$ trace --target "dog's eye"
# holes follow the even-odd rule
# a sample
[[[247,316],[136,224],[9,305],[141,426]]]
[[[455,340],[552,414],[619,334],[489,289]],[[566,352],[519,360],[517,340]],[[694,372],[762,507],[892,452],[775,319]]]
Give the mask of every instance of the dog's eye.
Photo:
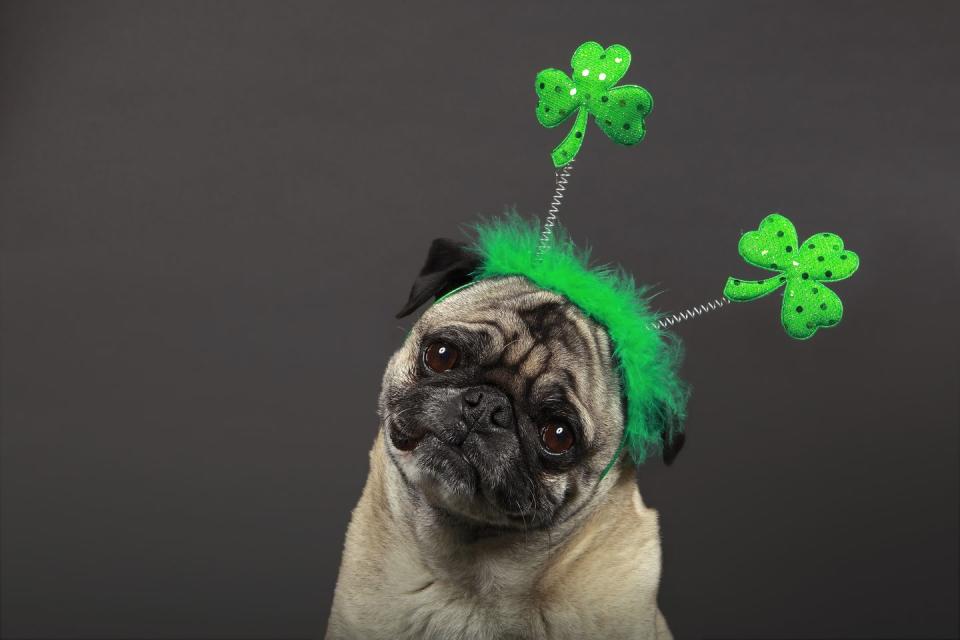
[[[459,350],[454,346],[446,342],[438,341],[430,344],[424,351],[423,359],[426,366],[434,372],[441,373],[445,372],[455,367],[459,359]]]
[[[562,454],[570,449],[574,444],[575,439],[572,428],[567,425],[562,423],[549,423],[541,428],[540,435],[540,439],[543,446],[549,453],[556,455]]]

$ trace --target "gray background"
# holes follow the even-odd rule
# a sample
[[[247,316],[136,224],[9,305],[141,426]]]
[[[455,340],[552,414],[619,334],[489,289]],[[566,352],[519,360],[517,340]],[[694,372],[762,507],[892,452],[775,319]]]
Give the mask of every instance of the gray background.
[[[635,149],[618,148],[591,124],[562,215],[576,238],[661,289],[658,308],[672,311],[717,296],[727,274],[755,274],[735,253],[738,235],[775,209],[793,218],[802,234],[837,231],[863,259],[860,274],[834,286],[848,308],[843,324],[804,343],[790,341],[779,327],[776,297],[726,309],[678,328],[688,350],[683,373],[693,386],[686,449],[671,469],[653,461],[641,468],[642,495],[661,513],[664,559],[660,604],[679,637],[932,637],[958,634],[957,117],[960,5],[909,3],[583,3],[473,4],[4,4],[0,10],[0,210],[2,218],[2,628],[4,637],[121,638],[316,638],[325,626],[346,523],[365,479],[380,373],[411,322],[393,320],[433,236],[458,236],[464,224],[509,205],[542,217],[553,185],[548,152],[567,131],[536,125],[532,77],[541,67],[566,67],[573,48],[586,39],[628,44],[635,60],[624,82],[642,84],[656,96],[647,139]]]

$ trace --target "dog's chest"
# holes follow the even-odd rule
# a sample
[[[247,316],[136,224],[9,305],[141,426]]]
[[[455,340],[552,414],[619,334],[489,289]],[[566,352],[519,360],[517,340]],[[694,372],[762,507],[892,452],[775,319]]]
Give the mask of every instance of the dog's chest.
[[[441,638],[466,638],[480,640],[499,638],[546,638],[549,621],[541,608],[539,599],[532,593],[516,584],[506,584],[493,580],[488,584],[465,589],[463,585],[441,579],[435,579],[414,592],[408,592],[393,600],[398,619],[403,619],[403,632],[406,637]]]

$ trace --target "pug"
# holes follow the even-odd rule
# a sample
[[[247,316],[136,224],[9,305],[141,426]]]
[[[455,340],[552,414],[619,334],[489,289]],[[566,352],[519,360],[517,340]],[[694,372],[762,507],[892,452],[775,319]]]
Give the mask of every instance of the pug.
[[[400,317],[410,314],[432,298],[442,298],[424,312],[387,366],[379,399],[379,428],[370,455],[370,473],[349,525],[326,636],[330,639],[504,639],[671,638],[670,631],[657,603],[661,558],[657,512],[644,505],[637,487],[635,468],[624,455],[604,477],[602,472],[615,455],[623,433],[625,408],[611,343],[606,331],[566,299],[517,276],[470,281],[479,259],[462,242],[435,240]],[[664,448],[664,460],[671,461],[683,443],[677,438]]]

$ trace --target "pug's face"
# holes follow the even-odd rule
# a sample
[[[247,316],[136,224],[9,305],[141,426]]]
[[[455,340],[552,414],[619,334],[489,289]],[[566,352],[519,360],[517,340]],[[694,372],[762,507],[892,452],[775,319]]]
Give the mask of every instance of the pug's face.
[[[389,455],[410,489],[446,515],[471,524],[520,529],[549,528],[573,514],[591,499],[600,475],[615,453],[623,430],[623,402],[607,332],[561,296],[537,288],[524,278],[509,277],[480,281],[456,292],[428,309],[416,323],[401,349],[392,357],[385,373],[379,408]]]

